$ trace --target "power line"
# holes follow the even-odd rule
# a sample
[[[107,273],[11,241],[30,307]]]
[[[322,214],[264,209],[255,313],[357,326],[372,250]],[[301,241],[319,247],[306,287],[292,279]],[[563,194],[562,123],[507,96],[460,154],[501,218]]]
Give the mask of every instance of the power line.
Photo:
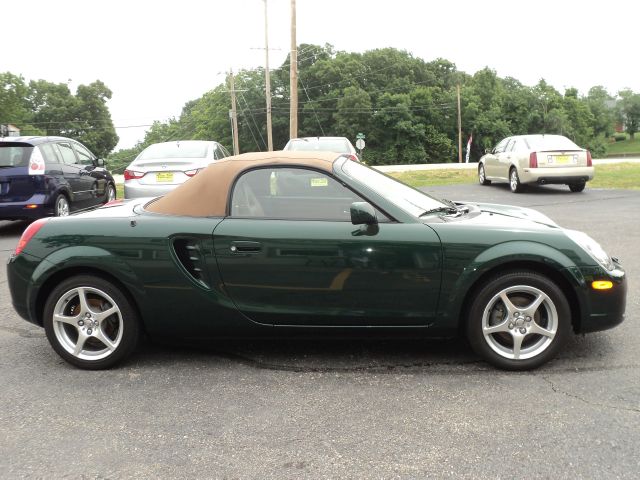
[[[317,114],[312,104],[311,107],[314,114],[316,120],[321,131],[323,136],[325,136],[325,133],[320,122]],[[307,90],[301,77],[299,77],[299,80],[308,99],[309,100],[311,100],[308,94]]]
[[[252,120],[261,139],[266,149],[267,145],[255,120],[255,118],[253,114],[249,109],[249,105],[244,96],[242,92],[240,92],[240,96],[241,98],[244,102],[248,110]],[[253,132],[251,128],[249,123],[246,124],[249,128],[252,136],[253,136]],[[259,150],[262,151],[255,138],[254,136],[254,140]],[[245,111],[241,110],[241,113]]]

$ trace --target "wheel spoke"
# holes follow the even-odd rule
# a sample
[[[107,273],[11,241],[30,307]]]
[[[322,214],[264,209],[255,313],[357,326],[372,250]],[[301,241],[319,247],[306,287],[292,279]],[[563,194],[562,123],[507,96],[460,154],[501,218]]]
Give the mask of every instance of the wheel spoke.
[[[83,315],[91,311],[88,304],[86,296],[86,292],[84,288],[81,287],[77,289],[77,290],[80,306],[80,310],[79,315]]]
[[[516,306],[512,303],[508,296],[506,291],[504,291],[500,293],[500,297],[510,317],[518,310]]]
[[[483,333],[486,335],[490,335],[495,333],[504,332],[509,332],[509,328],[508,327],[509,320],[508,319],[495,326],[483,327]]]
[[[78,339],[73,352],[74,356],[78,356],[80,354],[84,347],[84,345],[87,339],[87,335],[80,331],[78,333]]]
[[[525,314],[530,316],[533,318],[535,314],[535,313],[539,307],[548,297],[542,293],[537,296],[533,302],[524,309],[523,310]]]
[[[54,321],[67,324],[72,325],[77,328],[77,322],[80,318],[80,315],[74,316],[74,317],[62,315],[60,314],[54,314],[53,319]]]
[[[106,346],[108,350],[112,351],[115,350],[116,346],[107,336],[102,330],[100,327],[96,332],[95,337],[96,338]]]
[[[521,348],[524,337],[524,335],[512,335],[513,341],[513,351],[514,359],[517,359],[516,360],[520,358]]]
[[[546,329],[540,326],[534,321],[531,326],[529,332],[531,334],[537,334],[548,337],[548,338],[552,339],[555,337],[556,333],[555,331]]]
[[[112,307],[104,311],[98,312],[93,314],[94,318],[101,322],[113,314],[119,311],[118,307],[113,306]]]

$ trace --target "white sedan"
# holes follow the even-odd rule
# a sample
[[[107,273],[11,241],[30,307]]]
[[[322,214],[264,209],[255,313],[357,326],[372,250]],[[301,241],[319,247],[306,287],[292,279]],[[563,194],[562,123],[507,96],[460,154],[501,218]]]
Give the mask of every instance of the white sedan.
[[[486,154],[479,160],[478,171],[479,184],[488,185],[495,181],[501,181],[508,182],[512,192],[517,193],[521,192],[524,184],[567,184],[572,192],[580,192],[584,190],[587,181],[592,180],[594,176],[594,171],[591,155],[589,151],[580,147],[566,137],[559,135],[542,135],[538,134],[507,137],[497,144],[495,148]]]

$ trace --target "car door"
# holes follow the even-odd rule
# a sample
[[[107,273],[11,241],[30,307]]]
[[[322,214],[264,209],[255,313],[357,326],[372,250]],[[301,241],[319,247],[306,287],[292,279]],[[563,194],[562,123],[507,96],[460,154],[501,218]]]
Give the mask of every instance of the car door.
[[[60,153],[63,162],[62,167],[63,175],[72,192],[72,197],[70,200],[70,205],[73,210],[82,209],[91,205],[93,194],[93,179],[85,169],[83,165],[79,164],[77,157],[73,148],[70,142],[62,141],[56,143]]]
[[[509,172],[512,165],[516,157],[515,149],[518,142],[518,139],[514,137],[510,139],[505,148],[505,151],[499,155],[500,175],[503,178],[509,178]]]
[[[485,173],[486,177],[493,178],[498,178],[500,173],[499,164],[499,155],[503,152],[506,145],[510,138],[506,138],[499,142],[496,146],[490,153],[486,155],[484,161],[485,169]]]
[[[106,173],[106,169],[97,166],[97,159],[89,150],[82,145],[76,142],[72,142],[81,171],[83,178],[87,180],[86,186],[90,188],[90,194],[87,199],[87,206],[94,206],[103,202],[107,184]]]
[[[430,227],[419,223],[403,224],[395,222],[378,212],[380,224],[367,228],[353,225],[350,220],[350,207],[353,202],[365,200],[326,173],[303,168],[283,167],[253,170],[243,174],[236,183],[231,196],[231,214],[215,227],[214,236],[216,258],[225,289],[240,311],[253,321],[264,324],[304,326],[405,326],[426,325],[434,319],[440,289],[441,251],[439,239]]]
[[[508,180],[509,170],[506,166],[510,156],[511,155],[508,149],[510,149],[513,143],[513,138],[509,137],[504,140],[496,147],[495,160],[493,172],[492,176],[497,179]]]

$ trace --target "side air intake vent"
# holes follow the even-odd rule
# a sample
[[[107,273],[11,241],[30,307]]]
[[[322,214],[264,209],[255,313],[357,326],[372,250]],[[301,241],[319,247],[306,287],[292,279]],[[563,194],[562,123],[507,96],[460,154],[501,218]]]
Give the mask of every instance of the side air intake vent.
[[[197,240],[184,238],[178,238],[173,240],[173,247],[179,261],[187,272],[197,283],[206,288],[210,288],[209,278],[207,272],[205,259],[202,253]]]

